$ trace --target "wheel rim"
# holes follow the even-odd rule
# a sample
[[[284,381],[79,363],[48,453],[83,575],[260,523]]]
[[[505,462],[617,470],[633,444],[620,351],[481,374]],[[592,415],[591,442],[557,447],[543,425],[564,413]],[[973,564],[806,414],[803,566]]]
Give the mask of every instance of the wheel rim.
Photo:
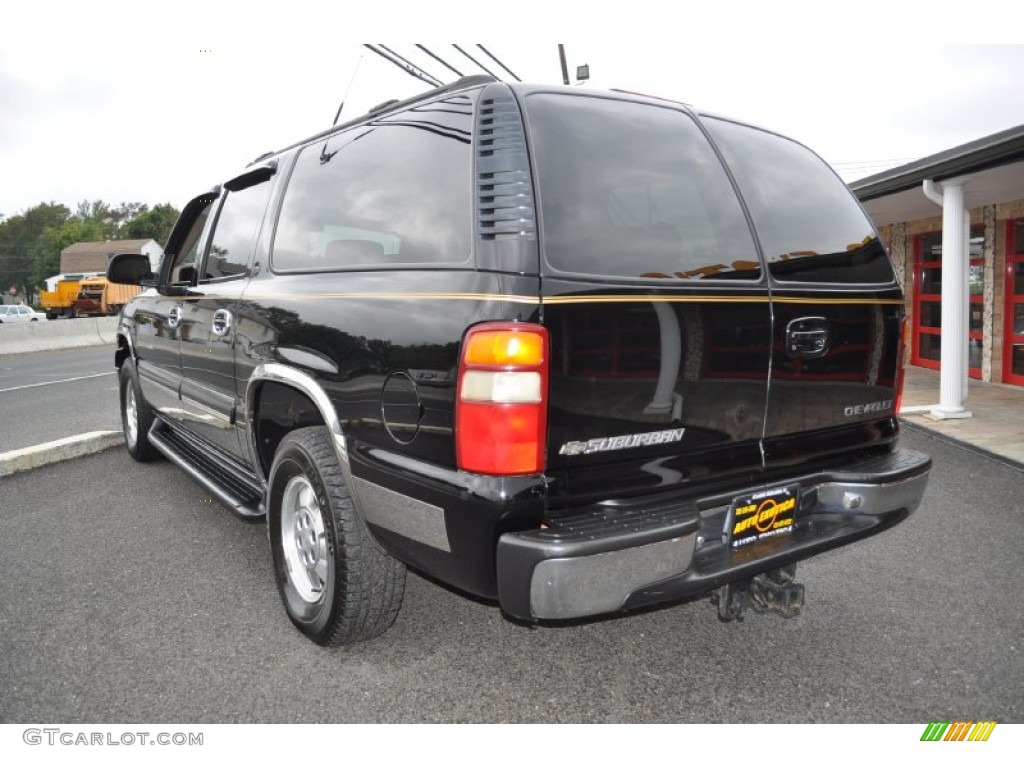
[[[134,445],[137,440],[138,431],[137,414],[137,407],[132,384],[129,382],[126,387],[125,402],[125,417],[126,435],[130,445]]]
[[[302,600],[313,604],[322,598],[327,579],[328,560],[322,512],[311,484],[304,475],[291,478],[284,490],[281,510],[281,538],[285,561],[291,583]]]

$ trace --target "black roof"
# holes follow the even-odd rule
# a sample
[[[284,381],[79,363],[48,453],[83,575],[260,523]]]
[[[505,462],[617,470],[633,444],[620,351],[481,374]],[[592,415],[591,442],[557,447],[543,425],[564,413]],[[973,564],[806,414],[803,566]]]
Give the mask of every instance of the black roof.
[[[388,100],[376,106],[363,115],[341,124],[333,126],[309,137],[281,149],[263,154],[252,161],[251,165],[307,143],[324,138],[344,128],[362,123],[372,118],[376,118],[437,96],[481,85],[498,82],[497,78],[489,75],[470,75],[403,100]]]

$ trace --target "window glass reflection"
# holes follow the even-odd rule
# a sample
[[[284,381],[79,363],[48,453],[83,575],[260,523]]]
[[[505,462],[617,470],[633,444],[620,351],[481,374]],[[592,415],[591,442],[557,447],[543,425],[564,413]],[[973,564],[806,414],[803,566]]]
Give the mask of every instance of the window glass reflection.
[[[439,101],[428,103],[304,148],[299,156],[285,195],[271,258],[275,270],[325,269],[467,262],[470,256],[472,219],[471,177],[471,136],[473,105],[469,95],[462,94]]]
[[[234,192],[228,192],[216,221],[212,241],[208,250],[202,271],[201,281],[244,275],[247,271],[248,264],[258,231],[269,197],[271,185],[268,181]]]
[[[547,262],[557,270],[570,273],[673,280],[724,279],[756,279],[760,271],[753,240],[739,203],[719,160],[691,117],[678,110],[604,98],[538,94],[527,99],[527,114],[535,153]]]
[[[1012,370],[1015,375],[1024,375],[1024,345],[1014,345],[1012,356]]]
[[[706,123],[731,168],[750,211],[772,275],[784,281],[851,283],[889,283],[895,280],[890,262],[871,224],[846,186],[819,157],[795,142],[764,131],[718,119],[707,119]]]
[[[934,361],[940,361],[941,343],[940,336],[936,334],[920,334],[919,339],[919,347],[920,357]]]

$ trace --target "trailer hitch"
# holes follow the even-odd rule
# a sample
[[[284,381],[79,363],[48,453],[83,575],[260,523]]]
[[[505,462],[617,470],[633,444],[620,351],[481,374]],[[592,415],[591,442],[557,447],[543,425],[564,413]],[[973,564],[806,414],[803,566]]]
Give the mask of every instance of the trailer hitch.
[[[774,612],[786,618],[793,618],[800,615],[804,604],[805,590],[803,585],[794,581],[796,565],[792,564],[783,568],[770,570],[751,579],[727,584],[711,593],[711,603],[717,607],[719,619],[724,622],[735,620],[742,621],[745,610],[751,606],[757,613]]]

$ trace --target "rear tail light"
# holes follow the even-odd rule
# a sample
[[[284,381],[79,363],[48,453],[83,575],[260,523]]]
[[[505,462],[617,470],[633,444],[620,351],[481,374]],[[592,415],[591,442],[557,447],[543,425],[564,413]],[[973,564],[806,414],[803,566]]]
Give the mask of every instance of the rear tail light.
[[[901,320],[898,346],[897,365],[895,375],[895,406],[894,415],[898,416],[902,405],[903,389],[905,377],[905,359],[907,344],[907,318],[904,316]]]
[[[456,457],[459,468],[471,472],[495,475],[535,474],[543,471],[545,457],[548,377],[548,333],[542,325],[504,322],[480,324],[469,330],[464,340],[460,362],[455,419]]]

